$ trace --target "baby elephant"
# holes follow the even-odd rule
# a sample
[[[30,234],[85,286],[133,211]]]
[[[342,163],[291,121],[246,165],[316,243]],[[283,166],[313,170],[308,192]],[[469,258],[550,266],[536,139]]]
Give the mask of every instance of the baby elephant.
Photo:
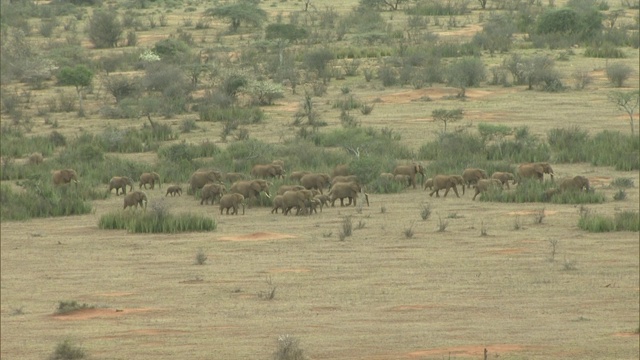
[[[238,209],[240,205],[242,205],[243,211],[243,215],[245,214],[244,199],[244,195],[236,193],[226,194],[221,197],[220,202],[220,213],[222,216],[224,208],[226,210],[226,214],[229,215],[229,209],[233,209],[231,215],[238,214]]]
[[[182,192],[182,190],[181,186],[177,185],[172,185],[167,188],[166,196],[170,194],[171,194],[172,197],[176,195],[181,196]]]
[[[223,194],[227,192],[225,185],[221,184],[206,184],[201,191],[201,204],[206,203],[208,204],[209,200],[211,200],[211,204],[213,205],[216,199],[222,197]]]
[[[424,186],[424,190],[428,189],[427,188],[431,190],[431,188],[432,190],[434,185],[433,182],[433,178],[428,178],[425,182]]]
[[[124,205],[123,209],[126,209],[127,207],[136,208],[140,205],[140,207],[144,207],[146,210],[148,199],[146,193],[139,191],[134,191],[127,194],[124,198]]]
[[[482,179],[478,180],[475,186],[475,194],[473,198],[471,199],[473,200],[481,193],[488,191],[489,189],[496,188],[502,189],[502,182],[498,179]]]

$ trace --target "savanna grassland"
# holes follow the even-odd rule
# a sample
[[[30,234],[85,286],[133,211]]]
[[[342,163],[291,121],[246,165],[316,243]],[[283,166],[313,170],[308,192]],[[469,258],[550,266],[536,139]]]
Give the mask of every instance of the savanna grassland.
[[[638,1],[537,1],[500,0],[476,1],[183,1],[1,1],[1,93],[0,352],[2,359],[556,359],[637,359],[640,354],[639,130],[637,101],[639,72]],[[252,166],[282,159],[287,173],[300,170],[330,173],[337,164],[347,164],[366,188],[371,205],[325,207],[312,216],[271,214],[271,199],[263,195],[241,215],[221,215],[217,205],[200,205],[200,198],[188,192],[189,176],[200,167],[249,175]],[[379,174],[414,161],[425,166],[425,179],[440,174],[460,174],[468,167],[514,172],[521,162],[550,162],[555,180],[544,174],[544,183],[526,182],[473,198],[474,189],[430,197],[430,191],[381,180]],[[162,188],[147,189],[148,208],[123,210],[123,196],[105,190],[112,176],[131,176],[136,191],[142,172],[159,172]],[[211,231],[188,231],[192,223],[167,226],[163,234],[104,229],[105,219],[169,222],[171,216],[187,216],[198,224],[213,224]],[[591,190],[544,197],[563,177],[587,176]],[[53,187],[52,170],[75,168],[79,183]],[[172,183],[183,187],[182,196],[164,196]],[[280,185],[294,181],[270,178],[272,196]],[[626,98],[628,111],[615,105]]]

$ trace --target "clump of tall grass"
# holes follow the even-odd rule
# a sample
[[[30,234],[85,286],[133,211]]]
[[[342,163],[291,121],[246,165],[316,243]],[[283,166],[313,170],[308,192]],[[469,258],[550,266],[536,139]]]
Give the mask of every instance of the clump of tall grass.
[[[578,222],[578,227],[589,232],[601,232],[624,231],[631,231],[636,232],[640,231],[640,214],[636,211],[625,211],[617,213],[612,217],[593,213],[590,211],[586,210],[581,212],[580,218]]]
[[[66,139],[55,130],[50,136],[26,136],[20,131],[12,131],[7,128],[4,128],[0,133],[0,156],[5,157],[23,157],[34,152],[40,152],[46,157],[52,154],[56,147],[62,146],[66,144]]]
[[[125,229],[129,232],[134,233],[171,233],[201,231],[212,231],[216,229],[217,225],[213,218],[196,215],[188,213],[175,215],[165,211],[158,211],[154,210],[148,211],[125,210],[121,211],[111,212],[101,216],[98,223],[99,228],[104,229]]]
[[[634,187],[634,183],[632,178],[628,178],[622,177],[624,178],[616,178],[612,181],[610,185],[613,187],[622,188],[632,188]]]
[[[71,301],[59,301],[58,306],[56,310],[56,314],[63,314],[79,310],[86,309],[94,308],[96,307],[85,303],[78,303],[77,301],[73,300]]]
[[[509,191],[500,191],[490,190],[484,193],[480,197],[481,201],[505,202],[510,203],[541,202],[549,202],[561,204],[577,204],[600,203],[604,202],[605,198],[603,194],[598,192],[566,191],[556,193],[549,198],[544,192],[551,189],[557,185],[552,182],[545,182],[541,183],[536,180],[525,180],[518,185],[515,190]]]
[[[87,358],[87,352],[82,348],[73,344],[69,339],[65,339],[65,340],[57,345],[54,351],[48,358],[48,360],[78,360]]]

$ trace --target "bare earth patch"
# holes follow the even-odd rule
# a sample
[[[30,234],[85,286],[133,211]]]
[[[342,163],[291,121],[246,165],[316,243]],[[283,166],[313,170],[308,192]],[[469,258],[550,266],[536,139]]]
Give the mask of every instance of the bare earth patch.
[[[266,272],[271,273],[304,273],[312,271],[310,269],[302,268],[273,268],[275,269],[270,269]]]
[[[524,210],[520,211],[517,211],[509,212],[508,215],[524,216],[537,214],[540,211],[536,210]],[[545,217],[547,215],[553,215],[557,213],[557,211],[553,211],[545,210],[544,213]]]
[[[495,355],[510,352],[524,350],[525,347],[521,345],[507,344],[498,344],[500,345],[476,346],[466,346],[448,347],[416,351],[407,354],[407,357],[412,358],[418,358],[428,356],[439,356],[452,355],[466,357],[474,357],[479,358],[484,355],[484,349],[486,348],[489,354]]]
[[[86,320],[96,318],[103,318],[118,317],[122,316],[126,314],[130,314],[146,312],[154,310],[149,308],[125,309],[93,308],[95,309],[82,309],[62,314],[53,315],[52,318],[59,320]]]
[[[112,292],[110,293],[100,293],[96,294],[97,296],[110,297],[116,297],[129,296],[135,294],[132,292]]]
[[[435,308],[436,306],[432,305],[420,304],[416,304],[412,305],[402,305],[391,308],[390,311],[409,311],[422,310]]]
[[[619,333],[614,333],[613,336],[618,337],[640,337],[640,333],[632,332],[617,332]]]
[[[528,252],[528,250],[521,248],[507,248],[503,249],[499,249],[487,251],[490,253],[501,254],[507,255],[514,254],[518,254]]]
[[[218,238],[219,240],[228,241],[252,241],[275,240],[296,238],[296,236],[280,233],[260,232],[253,233],[244,235],[232,236],[226,236]]]

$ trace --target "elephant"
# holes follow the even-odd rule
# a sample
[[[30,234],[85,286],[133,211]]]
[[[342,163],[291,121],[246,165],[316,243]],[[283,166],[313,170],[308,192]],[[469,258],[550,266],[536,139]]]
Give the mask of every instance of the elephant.
[[[560,191],[575,190],[582,191],[584,188],[587,193],[590,189],[590,184],[588,178],[581,176],[576,176],[572,178],[566,178],[561,180],[558,187]]]
[[[144,203],[144,207],[146,210],[148,200],[145,192],[138,190],[136,191],[130,192],[129,194],[125,195],[124,200],[124,210],[128,207],[133,207],[137,208],[139,204],[142,208],[143,206],[143,201]]]
[[[216,182],[221,180],[221,175],[219,171],[213,170],[198,170],[192,174],[189,180],[190,188],[195,194],[195,191],[203,188],[205,184]]]
[[[127,177],[123,177],[115,176],[116,177],[112,177],[109,183],[108,192],[110,193],[112,189],[116,189],[116,195],[119,195],[119,189],[122,189],[122,194],[124,195],[128,194],[126,188],[128,184],[129,186],[131,191],[133,188],[133,181],[131,178]]]
[[[346,176],[340,175],[333,177],[331,181],[331,186],[333,186],[337,183],[343,183],[354,182],[359,183],[358,177],[355,175],[348,175]]]
[[[330,199],[329,195],[323,194],[318,194],[320,195],[315,195],[314,198],[320,202],[320,207],[321,213],[323,208],[323,207],[328,205],[330,201]]]
[[[379,177],[382,182],[387,183],[391,183],[393,180],[394,182],[394,176],[392,173],[388,173],[384,172],[386,173],[381,173]]]
[[[419,173],[421,174],[421,184],[423,184],[425,178],[424,169],[422,165],[417,163],[414,163],[410,165],[399,165],[394,168],[393,173],[395,175],[409,175],[411,184],[415,190],[416,187],[416,174]]]
[[[306,215],[310,215],[314,213],[318,214],[317,213],[317,208],[320,207],[322,212],[322,204],[320,200],[314,197],[315,198],[305,200],[305,207],[302,209],[305,209],[301,212]]]
[[[171,194],[172,197],[176,195],[181,196],[182,192],[182,190],[181,186],[177,185],[172,185],[168,187],[167,190],[165,197],[170,194]]]
[[[266,196],[270,198],[269,188],[270,184],[265,180],[258,179],[254,180],[243,180],[233,183],[230,189],[229,193],[237,193],[242,194],[247,201],[259,197],[260,192],[264,192]]]
[[[560,189],[556,188],[549,188],[544,191],[542,197],[544,202],[545,201],[550,201],[553,196],[558,194],[560,193]]]
[[[494,172],[491,177],[492,179],[496,179],[500,180],[503,186],[507,185],[506,186],[507,189],[510,189],[509,185],[509,181],[510,179],[514,185],[516,182],[515,178],[513,174],[509,172]]]
[[[536,163],[524,163],[519,166],[517,172],[518,182],[522,181],[523,178],[529,178],[536,177],[541,183],[543,180],[544,174],[550,174],[552,182],[554,178],[554,173],[549,163],[545,162],[538,162]]]
[[[300,190],[304,190],[305,188],[304,186],[300,185],[281,185],[278,190],[277,193],[277,195],[281,195],[285,193],[287,191],[293,190],[295,191]]]
[[[212,206],[215,202],[215,199],[220,197],[227,192],[226,188],[224,184],[211,183],[204,186],[201,191],[201,206],[205,203],[208,204],[210,199]]]
[[[475,185],[475,193],[472,199],[473,200],[481,193],[488,191],[490,189],[494,188],[498,188],[502,189],[502,182],[498,179],[479,179]]]
[[[244,180],[245,178],[245,174],[234,172],[229,172],[231,173],[226,173],[224,176],[224,180],[230,183],[233,183],[240,180]]]
[[[55,186],[67,184],[73,181],[77,188],[78,180],[78,176],[75,170],[71,169],[65,169],[61,170],[56,170],[52,172],[52,179]]]
[[[282,195],[283,209],[283,214],[286,215],[290,212],[293,207],[297,208],[297,214],[304,210],[305,206],[305,202],[313,198],[313,193],[309,190],[291,190],[286,192]]]
[[[331,176],[332,178],[338,176],[346,176],[351,175],[351,173],[347,164],[340,164],[335,166],[332,172]]]
[[[431,196],[435,193],[438,198],[439,196],[439,190],[446,189],[443,197],[446,197],[451,188],[458,198],[459,196],[456,185],[462,185],[463,196],[465,192],[465,183],[463,178],[459,175],[436,175],[433,179],[433,186],[434,188],[430,195]]]
[[[264,165],[254,165],[251,171],[251,175],[255,178],[280,178],[284,177],[285,172],[282,166],[278,164],[268,164]]]
[[[283,199],[283,195],[279,194],[279,195],[274,196],[272,200],[272,208],[271,213],[278,213],[278,209],[282,209],[283,213],[284,211],[284,206]]]
[[[280,160],[273,160],[271,164],[280,166],[280,167],[284,169],[285,166],[284,161]]]
[[[345,206],[343,202],[345,198],[349,198],[349,202],[348,207],[351,203],[352,200],[355,207],[357,199],[359,193],[363,193],[368,207],[369,205],[369,201],[368,194],[363,192],[361,186],[357,183],[351,182],[349,183],[338,183],[331,188],[329,195],[332,207],[335,206],[335,201],[340,198],[341,206]]]
[[[399,174],[394,176],[394,181],[407,187],[411,186],[411,179],[409,175],[401,174]]]
[[[484,179],[488,179],[488,176],[485,170],[477,168],[468,168],[463,171],[463,172],[462,176],[466,184],[467,189],[468,187],[469,189],[471,185],[475,185],[479,180]]]
[[[245,214],[245,207],[244,202],[245,198],[242,194],[236,193],[224,194],[220,199],[220,206],[219,204],[220,212],[221,216],[226,208],[226,214],[229,215],[229,209],[233,209],[231,215],[237,215],[239,206],[242,205],[243,215]]]
[[[330,183],[330,178],[328,174],[324,173],[314,173],[308,174],[303,176],[300,180],[301,184],[307,189],[315,189],[319,190],[322,195],[323,189],[327,187]]]
[[[433,189],[434,184],[433,183],[433,178],[429,178],[425,181],[424,186],[424,190],[428,189],[426,188]]]
[[[294,181],[298,181],[299,182],[301,178],[305,175],[312,173],[308,171],[295,171],[290,174],[289,179]]]
[[[28,158],[28,163],[33,165],[37,165],[43,163],[44,159],[42,154],[38,152],[33,152]]]
[[[143,173],[140,175],[139,188],[140,190],[144,185],[145,191],[147,188],[147,184],[149,184],[151,189],[154,189],[155,184],[157,181],[159,188],[161,188],[160,177],[156,172],[151,172],[149,173]]]

